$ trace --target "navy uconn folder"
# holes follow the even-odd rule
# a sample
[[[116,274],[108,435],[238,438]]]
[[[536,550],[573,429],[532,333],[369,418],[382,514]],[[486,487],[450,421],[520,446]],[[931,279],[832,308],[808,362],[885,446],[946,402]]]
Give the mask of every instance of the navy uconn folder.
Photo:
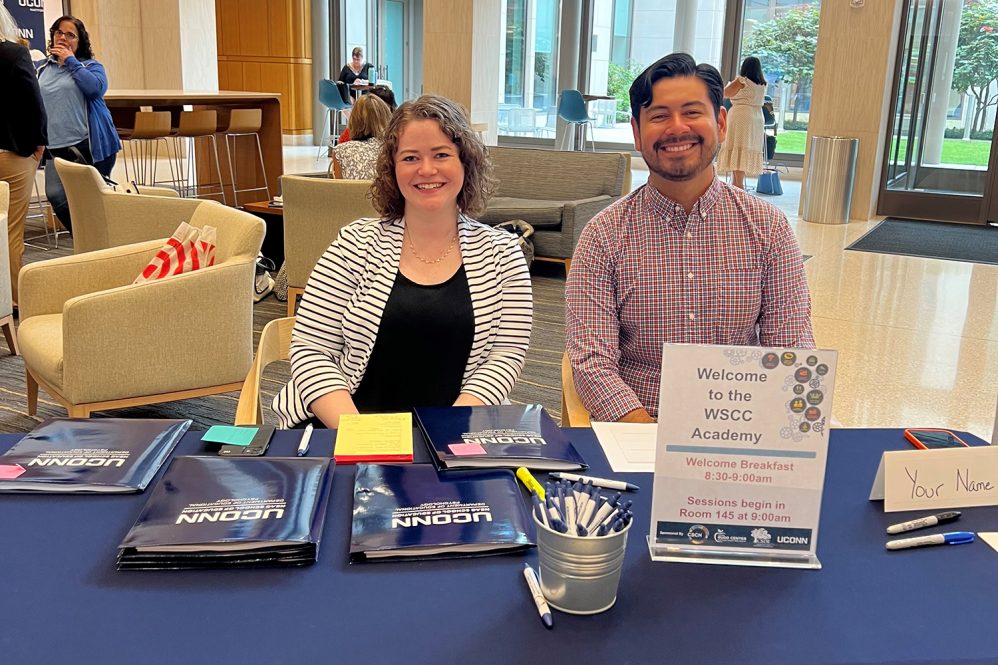
[[[549,471],[573,471],[589,468],[572,444],[541,405],[499,405],[493,406],[420,407],[414,409],[415,416],[429,448],[431,458],[438,469],[491,468],[514,468],[521,467]]]
[[[316,562],[327,506],[332,476],[330,459],[316,458],[180,456],[174,459],[158,484],[154,487],[142,512],[119,547],[118,569],[165,569],[222,568],[307,565]]]
[[[0,457],[0,492],[90,493],[118,493],[139,492],[145,489],[191,424],[191,420],[145,419],[82,419],[52,418],[43,422]]]
[[[403,465],[359,464],[356,469],[350,556],[353,561],[487,555],[521,551],[534,545],[534,531],[514,475],[507,470],[445,471],[438,473],[433,466],[424,464]]]

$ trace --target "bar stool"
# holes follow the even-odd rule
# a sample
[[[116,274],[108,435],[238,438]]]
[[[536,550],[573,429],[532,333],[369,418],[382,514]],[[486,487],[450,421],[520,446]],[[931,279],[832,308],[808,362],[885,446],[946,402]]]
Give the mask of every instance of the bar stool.
[[[161,141],[164,145],[173,183],[177,181],[172,162],[169,157],[169,147],[167,140],[171,132],[171,114],[167,111],[138,111],[135,116],[134,128],[130,134],[123,134],[124,142],[123,152],[126,180],[133,181],[139,184],[152,185],[156,184],[156,174],[159,156],[158,152]],[[129,161],[131,161],[131,174],[129,174]]]
[[[217,112],[213,110],[201,110],[199,111],[183,111],[180,115],[178,131],[173,135],[176,145],[177,172],[182,175],[178,183],[181,196],[192,198],[211,197],[221,196],[222,204],[226,203],[215,134],[217,130]],[[206,170],[210,173],[211,159],[213,154],[217,182],[203,184],[199,176],[196,156],[198,139],[207,139],[211,149],[207,154]],[[179,149],[186,138],[187,158],[186,169],[184,163],[183,150]],[[213,190],[217,190],[202,193],[202,189]]]
[[[242,192],[264,190],[267,194],[267,201],[271,198],[262,152],[259,136],[259,132],[262,126],[262,109],[233,109],[230,114],[229,123],[224,135],[232,185],[234,205],[239,208],[238,193]],[[264,185],[239,189],[236,167],[235,148],[239,136],[253,136],[255,140],[257,153]]]

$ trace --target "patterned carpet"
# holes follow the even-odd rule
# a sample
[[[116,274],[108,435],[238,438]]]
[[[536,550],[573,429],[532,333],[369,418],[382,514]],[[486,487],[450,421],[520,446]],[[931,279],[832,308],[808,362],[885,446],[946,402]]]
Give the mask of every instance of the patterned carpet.
[[[523,374],[510,397],[515,403],[539,403],[545,406],[556,420],[560,418],[560,366],[564,345],[564,273],[561,264],[536,262],[532,266],[535,305],[533,334]],[[37,417],[27,417],[24,367],[20,357],[0,355],[0,433],[28,432],[46,417],[66,417],[65,409],[52,400],[44,391],[40,391]],[[239,393],[233,393],[162,404],[95,413],[95,416],[171,418],[192,418],[196,429],[203,429],[213,424],[233,422]],[[263,386],[266,421],[273,422],[273,415],[269,408],[269,401],[288,379],[288,363],[273,363],[263,376]],[[254,347],[264,325],[271,320],[285,315],[287,305],[270,295],[254,307]],[[25,263],[71,254],[68,239],[62,238],[58,249],[44,248],[44,241],[39,241],[36,247],[26,246]],[[0,342],[0,354],[7,353],[6,345]]]

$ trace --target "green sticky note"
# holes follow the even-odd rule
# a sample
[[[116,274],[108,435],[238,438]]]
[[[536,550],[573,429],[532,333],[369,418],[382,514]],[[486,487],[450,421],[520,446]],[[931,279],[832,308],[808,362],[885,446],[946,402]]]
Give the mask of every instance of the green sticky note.
[[[203,436],[201,441],[210,442],[214,442],[231,445],[246,446],[250,444],[259,429],[255,427],[243,427],[220,425],[216,425],[207,430]]]

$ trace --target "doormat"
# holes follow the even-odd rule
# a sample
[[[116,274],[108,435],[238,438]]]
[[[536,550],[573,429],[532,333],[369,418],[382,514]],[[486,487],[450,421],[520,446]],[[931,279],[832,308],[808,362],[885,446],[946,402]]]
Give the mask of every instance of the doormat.
[[[851,250],[998,265],[998,229],[985,225],[972,225],[921,221],[893,218],[887,218],[845,249]]]

